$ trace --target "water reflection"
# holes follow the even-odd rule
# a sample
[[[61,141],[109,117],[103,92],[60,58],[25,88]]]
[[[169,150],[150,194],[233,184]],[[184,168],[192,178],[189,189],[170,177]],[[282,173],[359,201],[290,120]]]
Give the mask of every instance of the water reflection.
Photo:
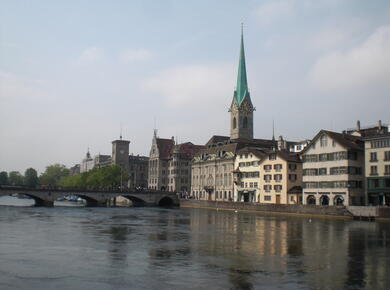
[[[127,208],[64,208],[0,207],[0,230],[1,234],[0,251],[0,289],[13,285],[20,289],[154,289],[350,289],[389,289],[390,277],[386,272],[390,264],[390,225],[383,223],[358,222],[330,219],[314,219],[278,216],[265,216],[230,212],[189,209]]]

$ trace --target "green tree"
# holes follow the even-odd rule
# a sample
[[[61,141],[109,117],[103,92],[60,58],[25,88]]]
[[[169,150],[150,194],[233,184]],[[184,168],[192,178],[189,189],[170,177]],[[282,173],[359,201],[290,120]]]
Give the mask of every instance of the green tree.
[[[57,185],[60,180],[65,177],[69,175],[69,169],[66,168],[65,165],[59,164],[55,164],[53,165],[47,166],[45,172],[42,173],[39,178],[39,183],[45,185],[50,185],[54,186]]]
[[[32,168],[28,168],[25,172],[24,177],[24,184],[28,187],[35,188],[39,183],[38,175],[36,170]]]
[[[120,185],[121,177],[122,172],[122,179],[123,185],[127,185],[126,184],[128,177],[127,173],[118,165],[113,165],[100,168],[96,168],[87,172],[80,174],[72,176],[68,176],[64,177],[60,180],[59,185],[65,187],[74,187],[93,188],[100,189],[110,187],[117,187]]]
[[[8,173],[6,171],[2,171],[1,173],[0,171],[0,185],[8,185],[9,183],[8,177]]]
[[[23,186],[23,176],[20,172],[16,171],[11,171],[9,174],[9,179],[8,177],[9,183],[10,185],[17,186]]]

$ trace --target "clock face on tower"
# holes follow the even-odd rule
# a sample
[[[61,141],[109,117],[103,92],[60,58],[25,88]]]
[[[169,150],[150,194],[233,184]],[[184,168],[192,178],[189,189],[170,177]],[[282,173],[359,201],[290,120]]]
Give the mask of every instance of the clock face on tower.
[[[125,152],[122,148],[119,152],[121,152],[119,153],[123,155]]]

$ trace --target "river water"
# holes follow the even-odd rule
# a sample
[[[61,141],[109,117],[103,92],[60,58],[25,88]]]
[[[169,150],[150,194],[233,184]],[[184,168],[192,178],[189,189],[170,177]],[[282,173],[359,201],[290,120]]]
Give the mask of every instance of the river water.
[[[52,208],[42,208],[31,207],[32,201],[2,196],[0,204],[0,289],[205,289],[390,289],[390,224],[332,219],[248,214],[200,209],[122,208],[85,208],[64,203]]]

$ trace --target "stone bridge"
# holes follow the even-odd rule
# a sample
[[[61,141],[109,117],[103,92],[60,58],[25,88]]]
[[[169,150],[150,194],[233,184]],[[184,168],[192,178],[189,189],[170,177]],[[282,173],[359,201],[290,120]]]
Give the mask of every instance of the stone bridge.
[[[0,196],[16,194],[22,194],[34,198],[36,206],[53,206],[55,201],[60,198],[67,196],[76,196],[86,200],[86,206],[100,206],[115,205],[115,197],[123,197],[132,201],[133,206],[179,206],[179,198],[175,192],[157,191],[147,189],[140,191],[135,190],[123,191],[107,191],[93,190],[71,189],[37,189],[17,187],[0,186]]]

